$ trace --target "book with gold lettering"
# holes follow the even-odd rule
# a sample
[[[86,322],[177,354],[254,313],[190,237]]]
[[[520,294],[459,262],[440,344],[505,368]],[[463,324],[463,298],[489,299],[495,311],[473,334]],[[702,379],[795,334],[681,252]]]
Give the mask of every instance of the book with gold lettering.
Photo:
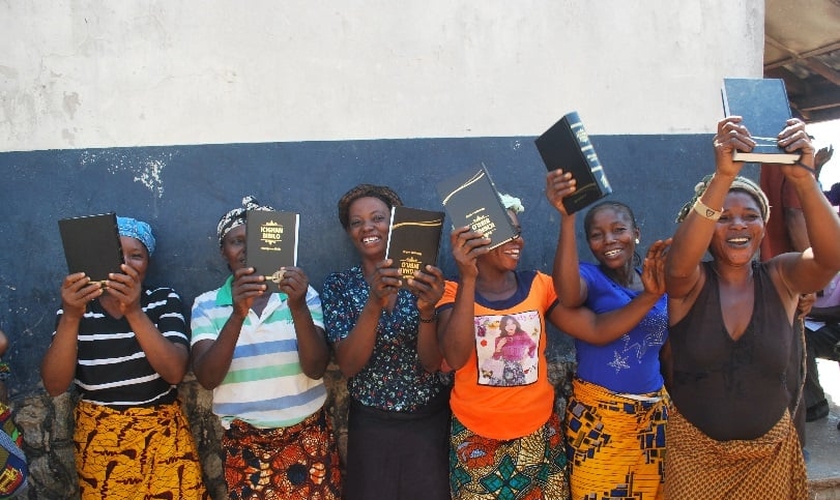
[[[604,170],[585,129],[578,113],[573,111],[568,113],[535,140],[536,146],[548,170],[563,169],[564,172],[570,172],[577,183],[575,192],[562,200],[567,213],[573,214],[613,192]]]
[[[392,209],[386,251],[386,259],[394,259],[393,266],[400,270],[404,286],[409,278],[412,278],[417,270],[425,270],[426,265],[437,266],[437,261],[444,217],[445,212],[425,210],[395,205]]]
[[[246,216],[246,266],[255,268],[255,273],[265,277],[268,292],[273,293],[279,292],[279,283],[283,276],[283,268],[297,265],[299,214],[291,212],[267,210],[248,210]]]
[[[120,273],[123,259],[116,214],[111,212],[107,213],[59,219],[58,225],[69,273],[83,272],[93,281],[104,282],[108,277],[108,273]]]
[[[450,177],[438,183],[436,187],[441,200],[446,212],[449,216],[453,227],[470,226],[473,230],[482,232],[487,237],[491,238],[490,249],[495,248],[519,236],[519,232],[512,222],[502,203],[498,192],[483,162],[478,168],[471,169]]]

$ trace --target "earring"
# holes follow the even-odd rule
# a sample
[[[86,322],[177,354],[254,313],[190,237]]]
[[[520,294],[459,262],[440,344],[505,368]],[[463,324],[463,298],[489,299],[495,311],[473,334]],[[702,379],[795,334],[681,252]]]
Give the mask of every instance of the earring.
[[[637,245],[640,243],[640,239],[638,238],[637,239],[636,237],[635,242]]]

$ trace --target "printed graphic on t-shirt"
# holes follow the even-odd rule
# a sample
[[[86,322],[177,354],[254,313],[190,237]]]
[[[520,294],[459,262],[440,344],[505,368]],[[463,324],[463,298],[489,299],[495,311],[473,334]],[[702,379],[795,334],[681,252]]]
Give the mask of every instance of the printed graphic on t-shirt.
[[[539,313],[535,310],[516,314],[479,316],[475,318],[476,349],[478,364],[478,384],[483,385],[509,387],[527,385],[537,381],[539,343],[541,336],[541,325]]]

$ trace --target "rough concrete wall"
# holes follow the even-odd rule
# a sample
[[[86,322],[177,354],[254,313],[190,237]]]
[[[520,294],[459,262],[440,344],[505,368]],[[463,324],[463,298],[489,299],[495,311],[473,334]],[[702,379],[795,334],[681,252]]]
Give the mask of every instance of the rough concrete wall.
[[[321,0],[249,0],[247,7],[233,0],[122,1],[66,0],[49,2],[6,1],[0,3],[0,138],[0,151],[154,145],[421,137],[463,137],[537,135],[563,114],[576,108],[595,134],[709,133],[720,112],[719,86],[723,76],[760,76],[762,71],[764,0],[705,0],[701,2],[675,2],[671,0],[586,1],[570,0],[481,1],[417,0],[354,0],[338,4]]]

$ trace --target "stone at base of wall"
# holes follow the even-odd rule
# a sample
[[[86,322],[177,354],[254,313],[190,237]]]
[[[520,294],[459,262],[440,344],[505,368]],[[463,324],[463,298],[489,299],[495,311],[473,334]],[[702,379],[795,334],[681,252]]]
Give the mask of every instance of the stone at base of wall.
[[[78,499],[77,476],[75,470],[73,448],[74,409],[77,399],[75,393],[69,392],[54,398],[42,393],[11,401],[14,419],[24,436],[24,449],[30,465],[30,486],[26,494],[27,499]],[[223,457],[220,442],[223,431],[217,417],[211,412],[212,392],[202,388],[190,372],[179,388],[179,394],[197,444],[206,484],[213,500],[227,500],[223,470]],[[347,409],[348,399],[345,380],[335,364],[331,363],[325,376],[329,397],[326,404],[332,417],[343,465],[346,454],[347,430]],[[557,389],[558,411],[562,412],[570,389],[569,381],[573,368],[573,361],[565,357],[549,364],[549,378]]]

